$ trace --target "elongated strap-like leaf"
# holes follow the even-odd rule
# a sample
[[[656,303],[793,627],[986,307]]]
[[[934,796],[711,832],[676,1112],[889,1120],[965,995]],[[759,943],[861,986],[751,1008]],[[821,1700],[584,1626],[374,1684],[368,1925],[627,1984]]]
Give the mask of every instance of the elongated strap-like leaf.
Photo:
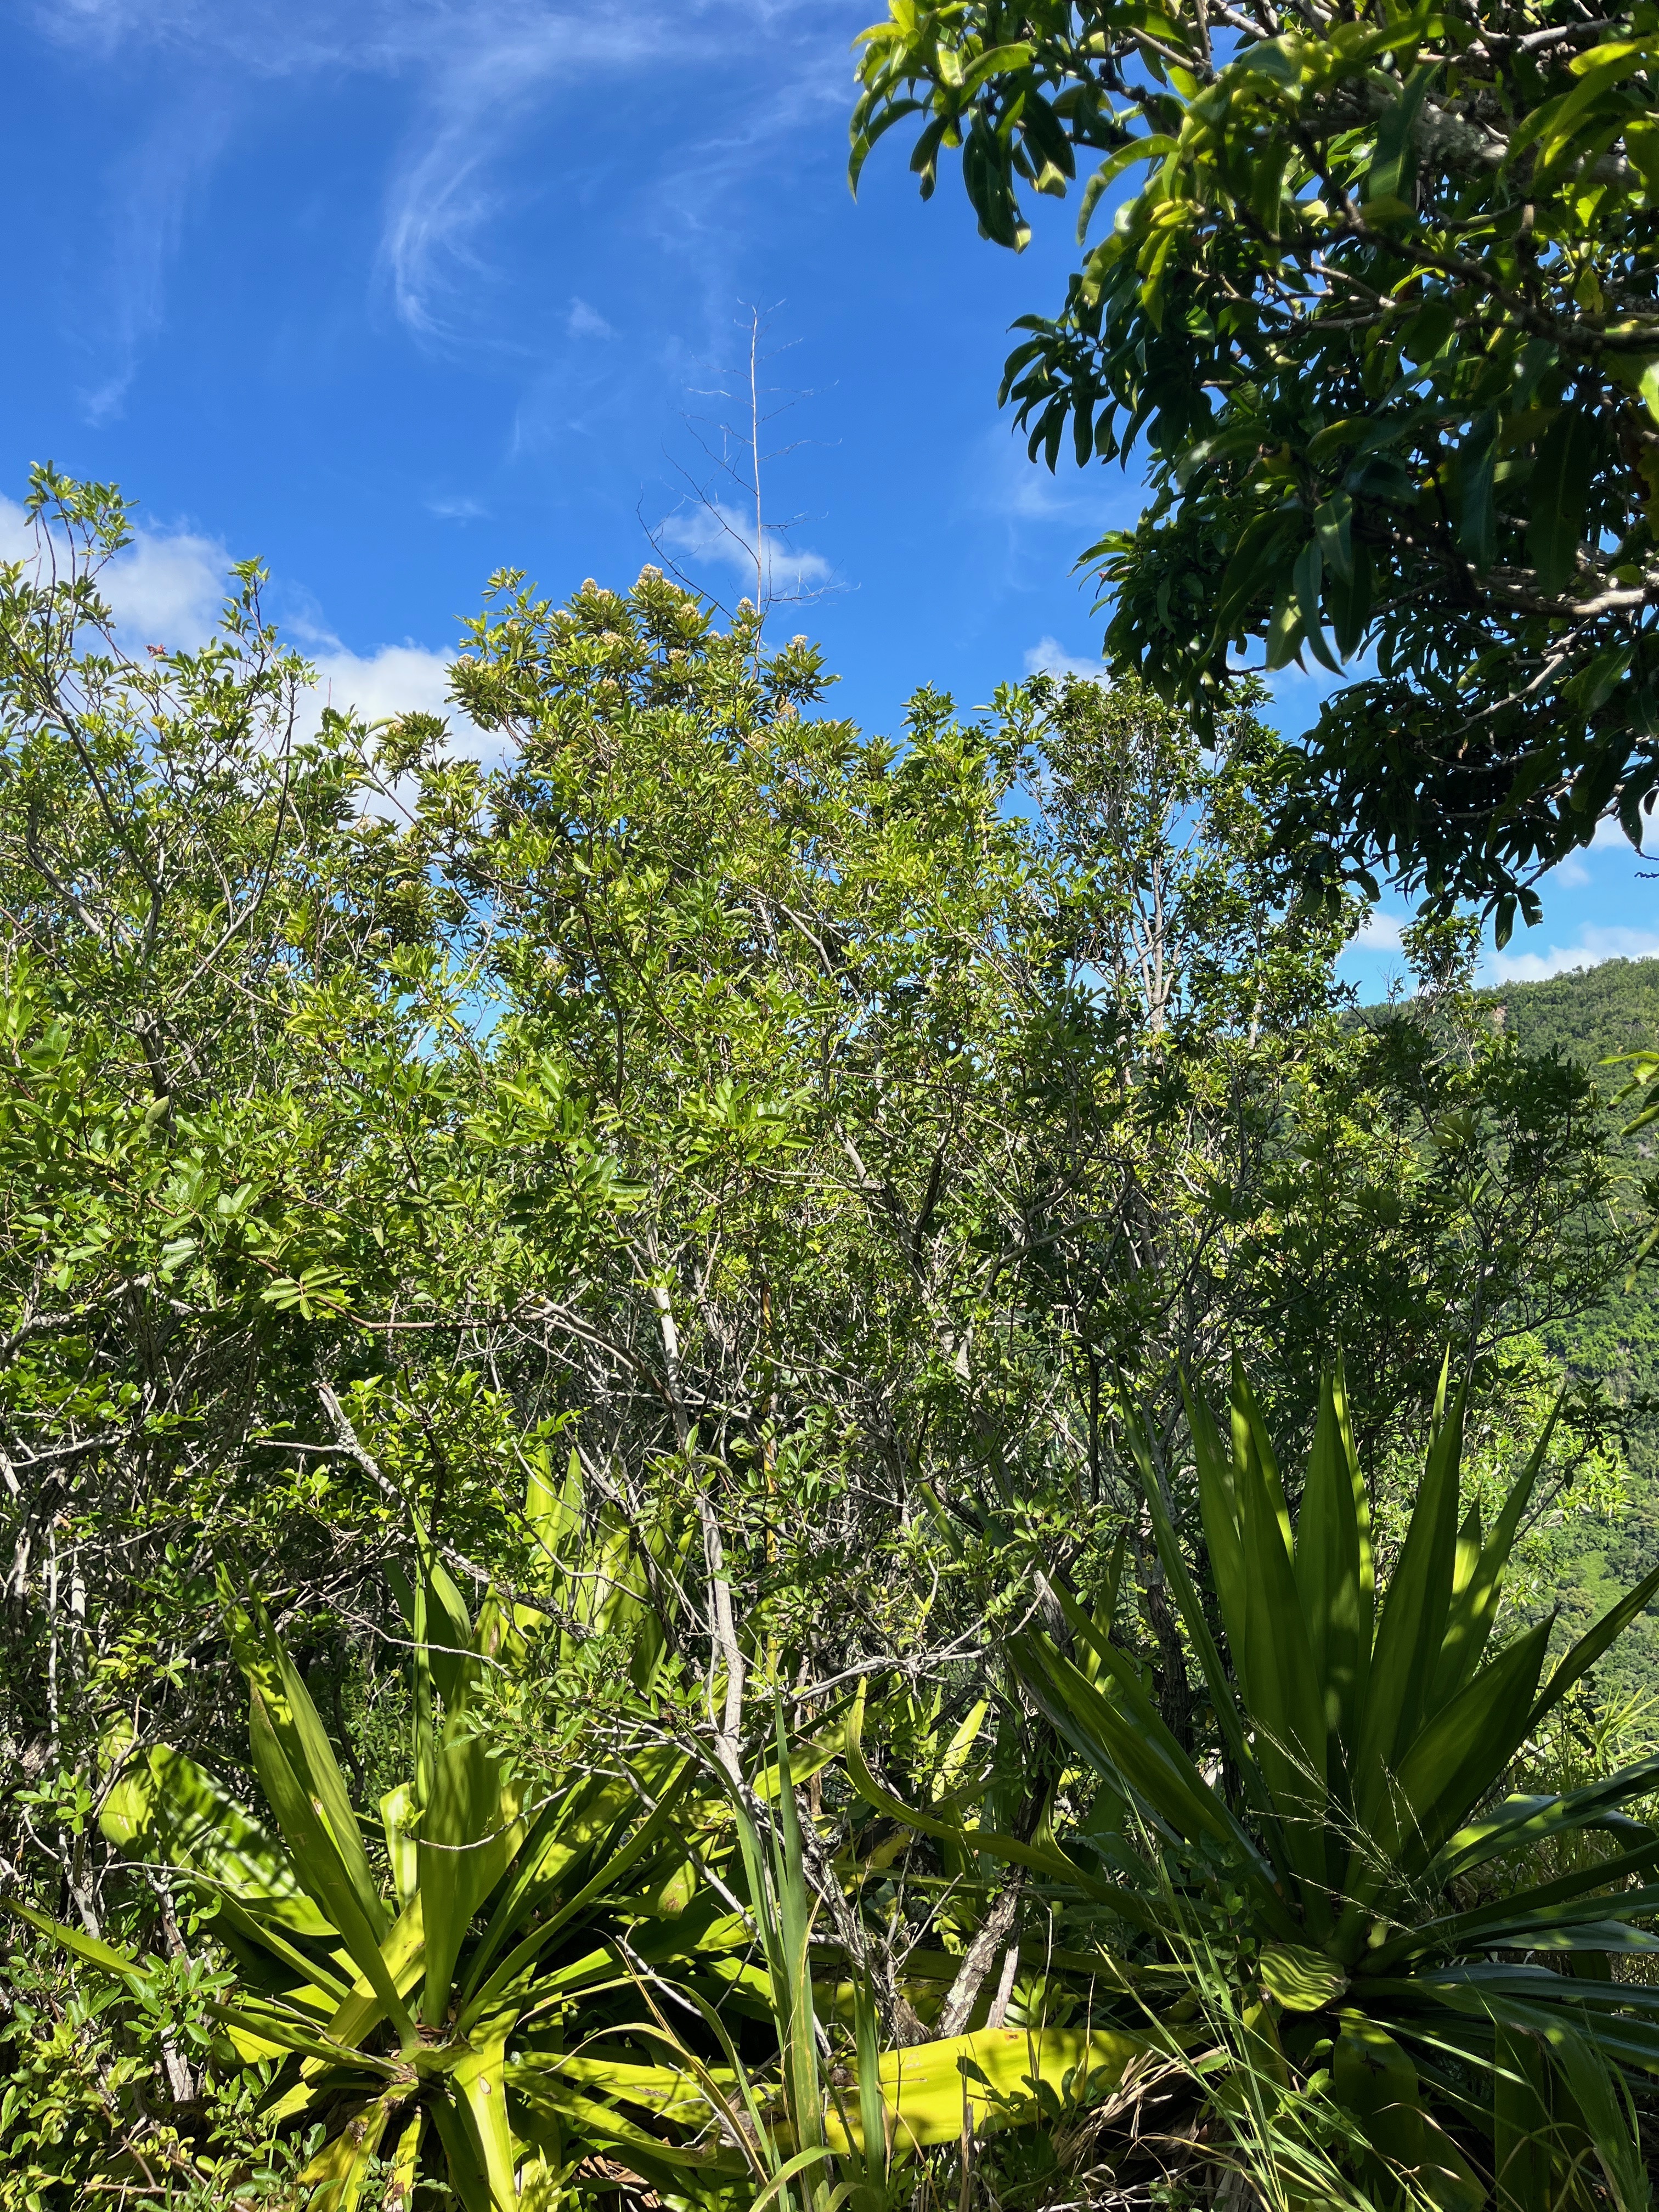
[[[501,1995],[564,1928],[598,1898],[617,1886],[623,1875],[653,1848],[669,1828],[690,1769],[686,1766],[674,1786],[660,1799],[653,1813],[635,1833],[575,1893],[546,1915],[497,1966],[489,1978],[464,2004],[458,2022],[463,2032],[485,2015]]]
[[[335,2071],[344,2067],[361,2068],[377,2080],[391,2080],[398,2069],[393,2061],[334,2042],[319,2023],[309,2022],[298,2013],[272,2004],[257,2005],[246,2002],[239,2005],[210,2004],[208,2008],[212,2017],[248,2038],[303,2055]]]
[[[1235,1450],[1235,1480],[1244,1467],[1255,1462],[1267,1489],[1287,1557],[1291,1553],[1293,1541],[1291,1521],[1283,1482],[1261,1410],[1246,1376],[1241,1358],[1235,1354],[1232,1368],[1231,1401]]]
[[[781,1694],[775,1703],[775,1735],[779,1780],[773,1835],[773,1869],[778,1920],[776,1950],[783,1977],[773,1985],[773,2011],[781,2034],[786,2086],[796,2142],[805,2150],[823,2144],[823,2118],[815,2037],[816,2018],[809,1951],[811,1917],[805,1872],[803,1844]]]
[[[1478,1802],[1510,1762],[1526,1734],[1527,1719],[1552,1624],[1546,1620],[1515,1643],[1426,1724],[1386,1789],[1370,1792],[1375,1811],[1352,1846],[1343,1889],[1346,1899],[1336,1944],[1341,1955],[1353,1959],[1372,1905],[1403,1876],[1409,1881],[1431,1862],[1471,1802]]]
[[[1387,1820],[1386,1802],[1404,1753],[1419,1734],[1426,1698],[1445,1634],[1455,1558],[1458,1492],[1465,1394],[1462,1389],[1436,1434],[1404,1544],[1380,1610],[1364,1705],[1352,1770],[1356,1807],[1362,1832]]]
[[[1298,1880],[1307,1929],[1316,1939],[1328,1929],[1331,1917],[1327,1864],[1327,1716],[1323,1681],[1316,1672],[1300,1593],[1275,1501],[1256,1454],[1237,1470],[1243,1551],[1252,1593],[1245,1626],[1255,1729],[1254,1752],[1273,1802],[1285,1850]]]
[[[1189,1575],[1157,1479],[1143,1424],[1125,1401],[1121,1416],[1141,1475],[1159,1558],[1182,1620],[1197,1653],[1217,1721],[1240,1778],[1261,1823],[1264,1842],[1281,1875],[1290,1871],[1272,1801],[1248,1743],[1231,1682],[1212,1636],[1200,1597]],[[1214,1468],[1219,1455],[1212,1419],[1182,1376],[1181,1382],[1195,1453],[1211,1469],[1207,1477],[1200,1471],[1200,1480],[1221,1487]],[[1242,1573],[1242,1553],[1230,1510],[1222,1508],[1217,1516],[1237,1555]],[[1076,1620],[1067,1612],[1074,1629],[1094,1648],[1105,1641],[1090,1622],[1079,1626],[1080,1607]],[[1050,1585],[1065,1607],[1070,1597],[1050,1577]]]
[[[1117,1680],[1121,1705],[1109,1700],[1044,1637],[1030,1632],[1009,1640],[1009,1657],[1022,1681],[1073,1748],[1096,1771],[1124,1782],[1167,1832],[1193,1839],[1206,1834],[1234,1852],[1274,1933],[1292,1941],[1297,1930],[1277,1890],[1273,1870],[1224,1802],[1207,1784],[1146,1698],[1122,1655],[1113,1654],[1122,1668]],[[1115,1910],[1124,1911],[1133,1902],[1115,1890],[1107,1893]]]
[[[1522,1949],[1540,1953],[1650,1954],[1659,1950],[1659,1936],[1631,1926],[1626,1918],[1595,1919],[1534,1916],[1497,1926],[1486,1938],[1493,1948]],[[1655,1908],[1651,1901],[1639,1910],[1650,1916]]]
[[[457,2065],[451,2076],[454,2092],[469,2127],[489,2190],[493,2212],[519,2212],[514,2175],[514,2146],[508,2118],[504,2075],[505,2037],[496,2036],[479,2046]]]
[[[1565,1386],[1521,1474],[1511,1486],[1491,1535],[1480,1551],[1470,1579],[1454,1596],[1431,1698],[1431,1707],[1445,1702],[1471,1678],[1484,1652],[1496,1614],[1504,1577],[1516,1534],[1543,1468],[1565,1398]]]
[[[550,1884],[564,1878],[596,1842],[610,1840],[620,1822],[636,1817],[642,1796],[678,1804],[691,1773],[689,1760],[678,1753],[662,1775],[644,1776],[639,1787],[631,1776],[614,1784],[596,1777],[580,1791],[554,1799],[538,1814],[520,1849],[512,1880],[495,1907],[472,1954],[458,1998],[463,2008],[469,2005],[493,1962],[544,1895]]]
[[[500,1767],[482,1740],[463,1723],[451,1723],[432,1758],[430,1789],[417,1841],[418,1881],[424,1917],[427,1967],[422,1994],[422,2017],[429,2029],[441,2027],[450,2011],[454,1967],[473,1914],[505,1872],[525,1834],[517,1804],[503,1792]]]
[[[368,1864],[361,1832],[334,1750],[304,1683],[261,1607],[253,1613],[252,1636],[240,1630],[233,1638],[249,1685],[251,1704],[259,1709],[264,1731],[280,1750],[317,1820],[322,1823],[362,1917],[380,1941],[390,1921]],[[261,1732],[250,1718],[257,1748]]]
[[[251,1699],[251,1740],[254,1762],[303,1886],[333,1923],[355,1964],[375,1990],[407,2051],[416,2041],[414,2026],[382,1958],[380,1946],[384,1923],[376,1926],[362,1911],[356,1888],[318,1808],[301,1787],[268,1719],[264,1698],[256,1687]]]
[[[1042,2120],[1052,2109],[1046,2099],[1068,2095],[1079,2103],[1116,2084],[1131,2064],[1151,2055],[1170,2056],[1177,2046],[1158,2035],[1047,2027],[1041,2029],[981,2029],[963,2036],[888,2051],[878,2060],[879,2094],[890,2117],[895,2150],[902,2154],[929,2145],[960,2141],[966,2124],[975,2130]],[[830,2115],[829,2141],[838,2149],[848,2148],[850,2130],[840,2114]]]
[[[430,2119],[444,2150],[449,2185],[465,2212],[496,2212],[489,2185],[474,2136],[453,2102],[434,2100],[428,2107]]]
[[[1048,1847],[994,1831],[974,1827],[914,1808],[878,1781],[863,1754],[861,1741],[865,1687],[862,1684],[848,1723],[844,1753],[848,1777],[857,1795],[878,1812],[921,1834],[962,1844],[969,1852],[981,1852],[1005,1863],[1020,1864],[1072,1883],[1093,1894],[1107,1894],[1106,1887],[1096,1881],[1054,1845]]]
[[[1212,1412],[1199,1390],[1190,1386],[1183,1373],[1180,1380],[1194,1454],[1201,1517],[1221,1619],[1237,1664],[1249,1604],[1249,1590],[1240,1538],[1232,1459],[1224,1448]],[[1241,1675],[1247,1700],[1249,1693],[1248,1679]]]
[[[414,1521],[422,1598],[422,1623],[416,1640],[447,1713],[453,1717],[464,1703],[468,1681],[476,1667],[474,1627],[464,1601],[441,1560],[423,1524],[416,1517]]]
[[[1334,1377],[1328,1372],[1321,1379],[1319,1413],[1299,1510],[1295,1550],[1295,1576],[1305,1622],[1313,1674],[1325,1707],[1324,1716],[1348,1758],[1352,1755],[1370,1660],[1372,1628],[1368,1544],[1363,1550],[1348,1441],[1344,1432],[1346,1407]]]
[[[538,2064],[533,2053],[508,2063],[505,2073],[509,2089],[534,2105],[544,2106],[571,2124],[571,2133],[595,2142],[615,2146],[626,2152],[629,2164],[660,2189],[680,2190],[688,2173],[719,2179],[742,2173],[745,2166],[735,2154],[679,2146],[651,2133],[611,2106],[574,2089],[555,2072]]]
[[[417,1893],[381,1945],[381,1956],[398,1995],[406,1999],[426,1968],[422,1899]],[[379,1990],[361,1976],[356,1987],[343,1996],[328,2027],[329,2035],[338,2042],[356,2045],[365,2041],[384,2014]]]
[[[300,2175],[301,2183],[316,2191],[307,2200],[319,2212],[354,2212],[375,2161],[379,2146],[386,2126],[390,2108],[385,2100],[378,2100],[318,2151]]]
[[[1621,1632],[1649,1604],[1659,1590],[1659,1568],[1655,1569],[1562,1656],[1529,1717],[1529,1727],[1534,1726],[1597,1662]]]
[[[647,2063],[617,2057],[605,2045],[589,2042],[573,2052],[538,2052],[534,2054],[537,2064],[580,2087],[599,2089],[650,2112],[697,2127],[706,2124],[710,2110],[706,2086],[682,2065]],[[730,2096],[737,2095],[736,2078],[728,2078],[724,2086]]]
[[[216,1888],[258,1903],[265,1913],[283,1919],[293,1932],[311,1936],[325,1935],[330,1929],[301,1887],[278,1840],[204,1767],[172,1746],[160,1745],[130,1760],[119,1781],[106,1797],[99,1825],[106,1839],[124,1852],[136,1850],[185,1876],[205,1877]],[[130,1729],[122,1741],[106,1735],[100,1747],[106,1761],[112,1763],[131,1741]]]
[[[1428,1877],[1438,1883],[1449,1882],[1504,1852],[1537,1844],[1579,1828],[1606,1827],[1626,1835],[1629,1848],[1641,1848],[1656,1832],[1618,1814],[1617,1807],[1650,1794],[1659,1785],[1659,1754],[1619,1769],[1615,1773],[1558,1796],[1517,1796],[1506,1800],[1490,1815],[1450,1837]]]
[[[155,1966],[136,1954],[113,1947],[10,1899],[0,1902],[0,1907],[84,1961],[137,1990],[146,1987]]]
[[[1563,2006],[1589,2019],[1608,2014],[1627,2014],[1659,2025],[1659,1984],[1579,1978],[1541,1966],[1505,1961],[1472,1961],[1421,1970],[1408,1978],[1379,1977],[1364,1983],[1369,2003],[1386,1999],[1409,2006],[1438,2004],[1477,2013],[1495,1998],[1523,2002],[1539,2008]]]
[[[1539,1969],[1512,1969],[1505,1980],[1494,1974],[1454,1982],[1447,1975],[1437,1978],[1437,1992],[1443,2002],[1502,2027],[1522,2031],[1541,2039],[1583,2118],[1620,2212],[1644,2212],[1650,2196],[1640,2155],[1619,2104],[1607,2069],[1634,2057],[1634,2063],[1650,2065],[1654,2060],[1633,2056],[1647,2047],[1648,2039],[1583,2007],[1588,1984]],[[1560,1999],[1540,1986],[1556,1984]]]
[[[223,1892],[216,1893],[203,1887],[215,1899],[214,1926],[216,1936],[240,1937],[245,1947],[256,1947],[266,1969],[274,1961],[286,1971],[285,1980],[296,1975],[317,1987],[320,1996],[337,2005],[349,1993],[347,1983],[290,1941],[285,1923],[270,1923],[248,1911],[240,1899]]]
[[[1481,1944],[1490,1926],[1561,1908],[1577,1911],[1603,1900],[1622,1902],[1630,1896],[1659,1895],[1659,1890],[1626,1890],[1618,1886],[1659,1864],[1659,1842],[1651,1842],[1611,1859],[1581,1867],[1553,1881],[1467,1911],[1423,1923],[1382,1945],[1370,1955],[1370,1970],[1386,1973],[1407,1960]]]

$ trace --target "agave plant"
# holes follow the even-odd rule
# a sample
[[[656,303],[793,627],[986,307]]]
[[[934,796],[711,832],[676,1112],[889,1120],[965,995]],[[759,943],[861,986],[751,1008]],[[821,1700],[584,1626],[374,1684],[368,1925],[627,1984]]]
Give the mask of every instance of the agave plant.
[[[248,1682],[252,1759],[275,1823],[269,1828],[191,1759],[163,1746],[136,1762],[107,1801],[103,1826],[118,1845],[167,1865],[202,1896],[239,1984],[217,2016],[243,2063],[280,2063],[265,2109],[279,2122],[325,2138],[305,2172],[324,2212],[349,2212],[378,2168],[390,2203],[406,2203],[419,2178],[444,2182],[467,2212],[506,2212],[556,2197],[561,2178],[587,2156],[615,2159],[662,2185],[745,2170],[714,2131],[704,2081],[629,2037],[641,1971],[664,1972],[717,1994],[750,1979],[765,1994],[743,1916],[699,1878],[699,1845],[719,1857],[696,1763],[672,1743],[647,1744],[625,1766],[558,1774],[528,1803],[475,1723],[483,1673],[523,1669],[545,1614],[487,1598],[475,1622],[423,1533],[417,1531],[420,1571],[406,1595],[414,1675],[413,1775],[367,1821],[354,1808],[327,1735],[288,1652],[258,1609],[230,1607],[232,1644]],[[643,1711],[668,1686],[663,1637],[622,1532],[610,1526],[578,1550],[574,1469],[562,1493],[533,1474],[527,1510],[549,1550],[549,1613],[624,1651]],[[135,1980],[143,1961],[26,1913],[89,1963]]]
[[[235,1991],[214,2009],[236,2060],[272,2074],[264,2108],[281,2126],[322,2138],[303,2173],[320,2212],[352,2212],[371,2184],[386,2206],[407,2205],[419,2181],[446,2185],[466,2212],[512,2212],[557,2202],[574,2175],[612,2186],[618,2172],[683,2203],[750,2198],[879,2212],[893,2194],[893,2160],[960,2137],[964,2124],[1030,2122],[1073,2080],[1116,2078],[1143,2045],[1135,2036],[1009,2027],[882,2051],[872,1985],[815,1934],[795,1785],[830,1759],[845,1735],[836,1724],[791,1747],[779,1712],[774,1750],[742,1778],[652,1726],[676,1673],[629,1533],[607,1515],[585,1536],[575,1466],[560,1490],[533,1471],[526,1509],[549,1562],[538,1607],[484,1601],[476,1620],[418,1526],[418,1572],[404,1594],[414,1681],[411,1774],[368,1819],[355,1807],[324,1726],[284,1645],[260,1610],[226,1601],[232,1645],[248,1683],[252,1762],[273,1817],[269,1826],[192,1759],[165,1745],[132,1759],[101,1814],[110,1840],[192,1886],[235,1972]],[[491,1746],[479,1685],[570,1657],[569,1640],[608,1639],[647,1727],[627,1762],[572,1763],[528,1801]],[[144,1960],[15,1905],[12,1909],[96,1968],[142,1985]],[[816,1962],[830,2015],[852,2018],[851,2073],[833,2067],[813,1977]]]
[[[1258,1406],[1236,1377],[1228,1443],[1200,1396],[1186,1401],[1219,1637],[1182,1554],[1143,1431],[1129,1422],[1168,1584],[1207,1685],[1217,1725],[1213,1759],[1201,1768],[1162,1721],[1132,1660],[1064,1588],[1052,1588],[1068,1632],[1030,1629],[1013,1638],[1010,1656],[1026,1688],[1129,1825],[1139,1823],[1165,1863],[1189,1869],[1162,1901],[1123,1893],[1118,1911],[1139,1929],[1121,1982],[1172,1995],[1213,1968],[1215,1951],[1182,1939],[1183,1905],[1221,1893],[1231,1903],[1227,1946],[1254,2008],[1255,2055],[1290,2081],[1326,2091],[1371,2157],[1442,2204],[1479,2204],[1491,2182],[1513,2212],[1591,2198],[1594,2165],[1625,2212],[1647,2198],[1624,2088],[1633,2074],[1659,2072],[1659,1987],[1616,1974],[1618,1963],[1659,1947],[1638,1924],[1659,1911],[1659,1834],[1623,1809],[1659,1789],[1659,1759],[1557,1796],[1500,1794],[1530,1736],[1659,1589],[1653,1573],[1545,1672],[1550,1619],[1496,1644],[1492,1635],[1510,1551],[1544,1463],[1547,1429],[1487,1534],[1477,1507],[1458,1519],[1464,1400],[1439,1401],[1422,1484],[1387,1589],[1377,1589],[1369,1506],[1339,1370],[1322,1380],[1319,1418],[1294,1518]]]

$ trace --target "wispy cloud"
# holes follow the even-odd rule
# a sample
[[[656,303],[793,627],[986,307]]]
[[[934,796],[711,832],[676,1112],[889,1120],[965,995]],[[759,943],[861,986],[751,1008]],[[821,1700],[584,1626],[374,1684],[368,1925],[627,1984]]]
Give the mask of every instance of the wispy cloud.
[[[579,297],[573,297],[566,319],[566,328],[568,334],[575,338],[605,340],[616,336],[614,327],[586,301]]]
[[[402,79],[411,88],[407,126],[387,172],[377,268],[397,319],[428,343],[511,344],[513,336],[477,309],[501,272],[492,257],[495,230],[524,201],[508,159],[533,121],[609,74],[750,62],[771,70],[767,100],[714,103],[715,129],[678,150],[675,204],[684,212],[711,185],[706,171],[752,166],[805,99],[821,96],[832,79],[846,96],[845,0],[609,0],[603,9],[578,9],[565,0],[367,0],[349,9],[333,0],[245,0],[230,9],[204,0],[37,0],[30,16],[40,34],[99,64],[122,68],[137,54],[165,55],[185,72],[189,92],[117,166],[112,183],[112,272],[99,368],[85,394],[88,414],[101,422],[118,412],[139,361],[163,320],[167,276],[191,198],[223,146],[246,86],[258,80],[356,74]],[[569,334],[597,338],[609,329],[597,310],[580,300],[570,308]]]
[[[198,88],[186,99],[171,104],[137,146],[118,161],[111,184],[106,270],[91,303],[95,319],[84,325],[81,339],[98,364],[81,396],[84,413],[95,427],[119,416],[135,374],[164,319],[167,281],[192,193],[216,160],[229,132],[232,116],[227,101],[209,88]]]
[[[1402,933],[1411,918],[1408,914],[1374,907],[1368,912],[1355,935],[1343,950],[1342,958],[1356,954],[1374,954],[1400,951],[1402,944]]]
[[[719,501],[692,501],[665,518],[652,536],[681,567],[714,566],[727,568],[752,596],[757,582],[754,517]],[[766,597],[786,601],[813,597],[834,586],[836,576],[831,562],[815,551],[793,545],[785,530],[763,525],[762,577]]]
[[[480,324],[460,312],[496,274],[487,248],[492,229],[514,200],[502,166],[518,133],[556,100],[615,73],[706,65],[755,55],[759,31],[785,32],[797,22],[813,33],[793,66],[775,73],[765,103],[744,102],[739,125],[677,150],[672,220],[684,224],[733,169],[752,170],[769,140],[793,125],[804,88],[822,76],[833,43],[844,97],[848,76],[841,10],[829,0],[802,0],[757,9],[738,0],[710,0],[682,9],[635,0],[611,0],[604,9],[587,11],[532,5],[445,10],[449,28],[428,58],[421,109],[389,186],[380,254],[396,313],[410,330],[433,342],[478,343]],[[566,325],[569,335],[608,335],[603,317],[578,300]]]

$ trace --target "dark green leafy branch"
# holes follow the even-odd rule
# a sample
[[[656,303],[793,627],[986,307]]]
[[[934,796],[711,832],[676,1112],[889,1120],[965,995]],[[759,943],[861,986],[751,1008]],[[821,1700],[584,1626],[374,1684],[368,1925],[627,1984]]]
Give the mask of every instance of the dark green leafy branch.
[[[1337,15],[1318,6],[896,3],[865,36],[852,171],[890,128],[916,125],[912,166],[930,193],[942,149],[960,149],[963,182],[984,234],[1016,248],[1027,236],[1021,189],[1060,196],[1084,176],[1079,233],[1087,249],[1058,316],[1026,318],[1003,386],[1036,458],[1124,459],[1145,443],[1151,495],[1140,523],[1091,549],[1112,610],[1108,651],[1201,714],[1227,692],[1242,648],[1272,671],[1299,659],[1346,676],[1311,735],[1280,825],[1284,852],[1304,877],[1395,868],[1440,899],[1488,902],[1504,939],[1517,908],[1535,918],[1530,878],[1613,817],[1638,842],[1659,781],[1659,562],[1653,504],[1659,488],[1658,17],[1650,7],[1374,5]],[[1103,195],[1136,176],[1104,235],[1087,244]]]

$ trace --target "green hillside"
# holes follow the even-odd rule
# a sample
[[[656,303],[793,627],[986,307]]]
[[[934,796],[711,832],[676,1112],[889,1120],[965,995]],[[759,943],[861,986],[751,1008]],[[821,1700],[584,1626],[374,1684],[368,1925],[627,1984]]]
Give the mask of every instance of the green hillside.
[[[1561,1529],[1559,1596],[1565,1613],[1588,1617],[1659,1564],[1659,1254],[1632,1290],[1611,1296],[1598,1310],[1546,1334],[1552,1352],[1576,1374],[1601,1380],[1612,1397],[1638,1412],[1629,1439],[1631,1504],[1623,1518],[1613,1526],[1575,1517]],[[1506,985],[1480,994],[1526,1050],[1558,1050],[1587,1064],[1659,1042],[1659,959],[1610,961],[1593,969],[1534,983]],[[1659,1612],[1651,1612],[1621,1641],[1616,1666],[1610,1662],[1603,1686],[1611,1692],[1640,1688],[1659,1696]],[[1659,1124],[1620,1144],[1650,1174]],[[1601,1071],[1609,1091],[1617,1087],[1617,1070]],[[1639,1413],[1645,1400],[1654,1410]]]

